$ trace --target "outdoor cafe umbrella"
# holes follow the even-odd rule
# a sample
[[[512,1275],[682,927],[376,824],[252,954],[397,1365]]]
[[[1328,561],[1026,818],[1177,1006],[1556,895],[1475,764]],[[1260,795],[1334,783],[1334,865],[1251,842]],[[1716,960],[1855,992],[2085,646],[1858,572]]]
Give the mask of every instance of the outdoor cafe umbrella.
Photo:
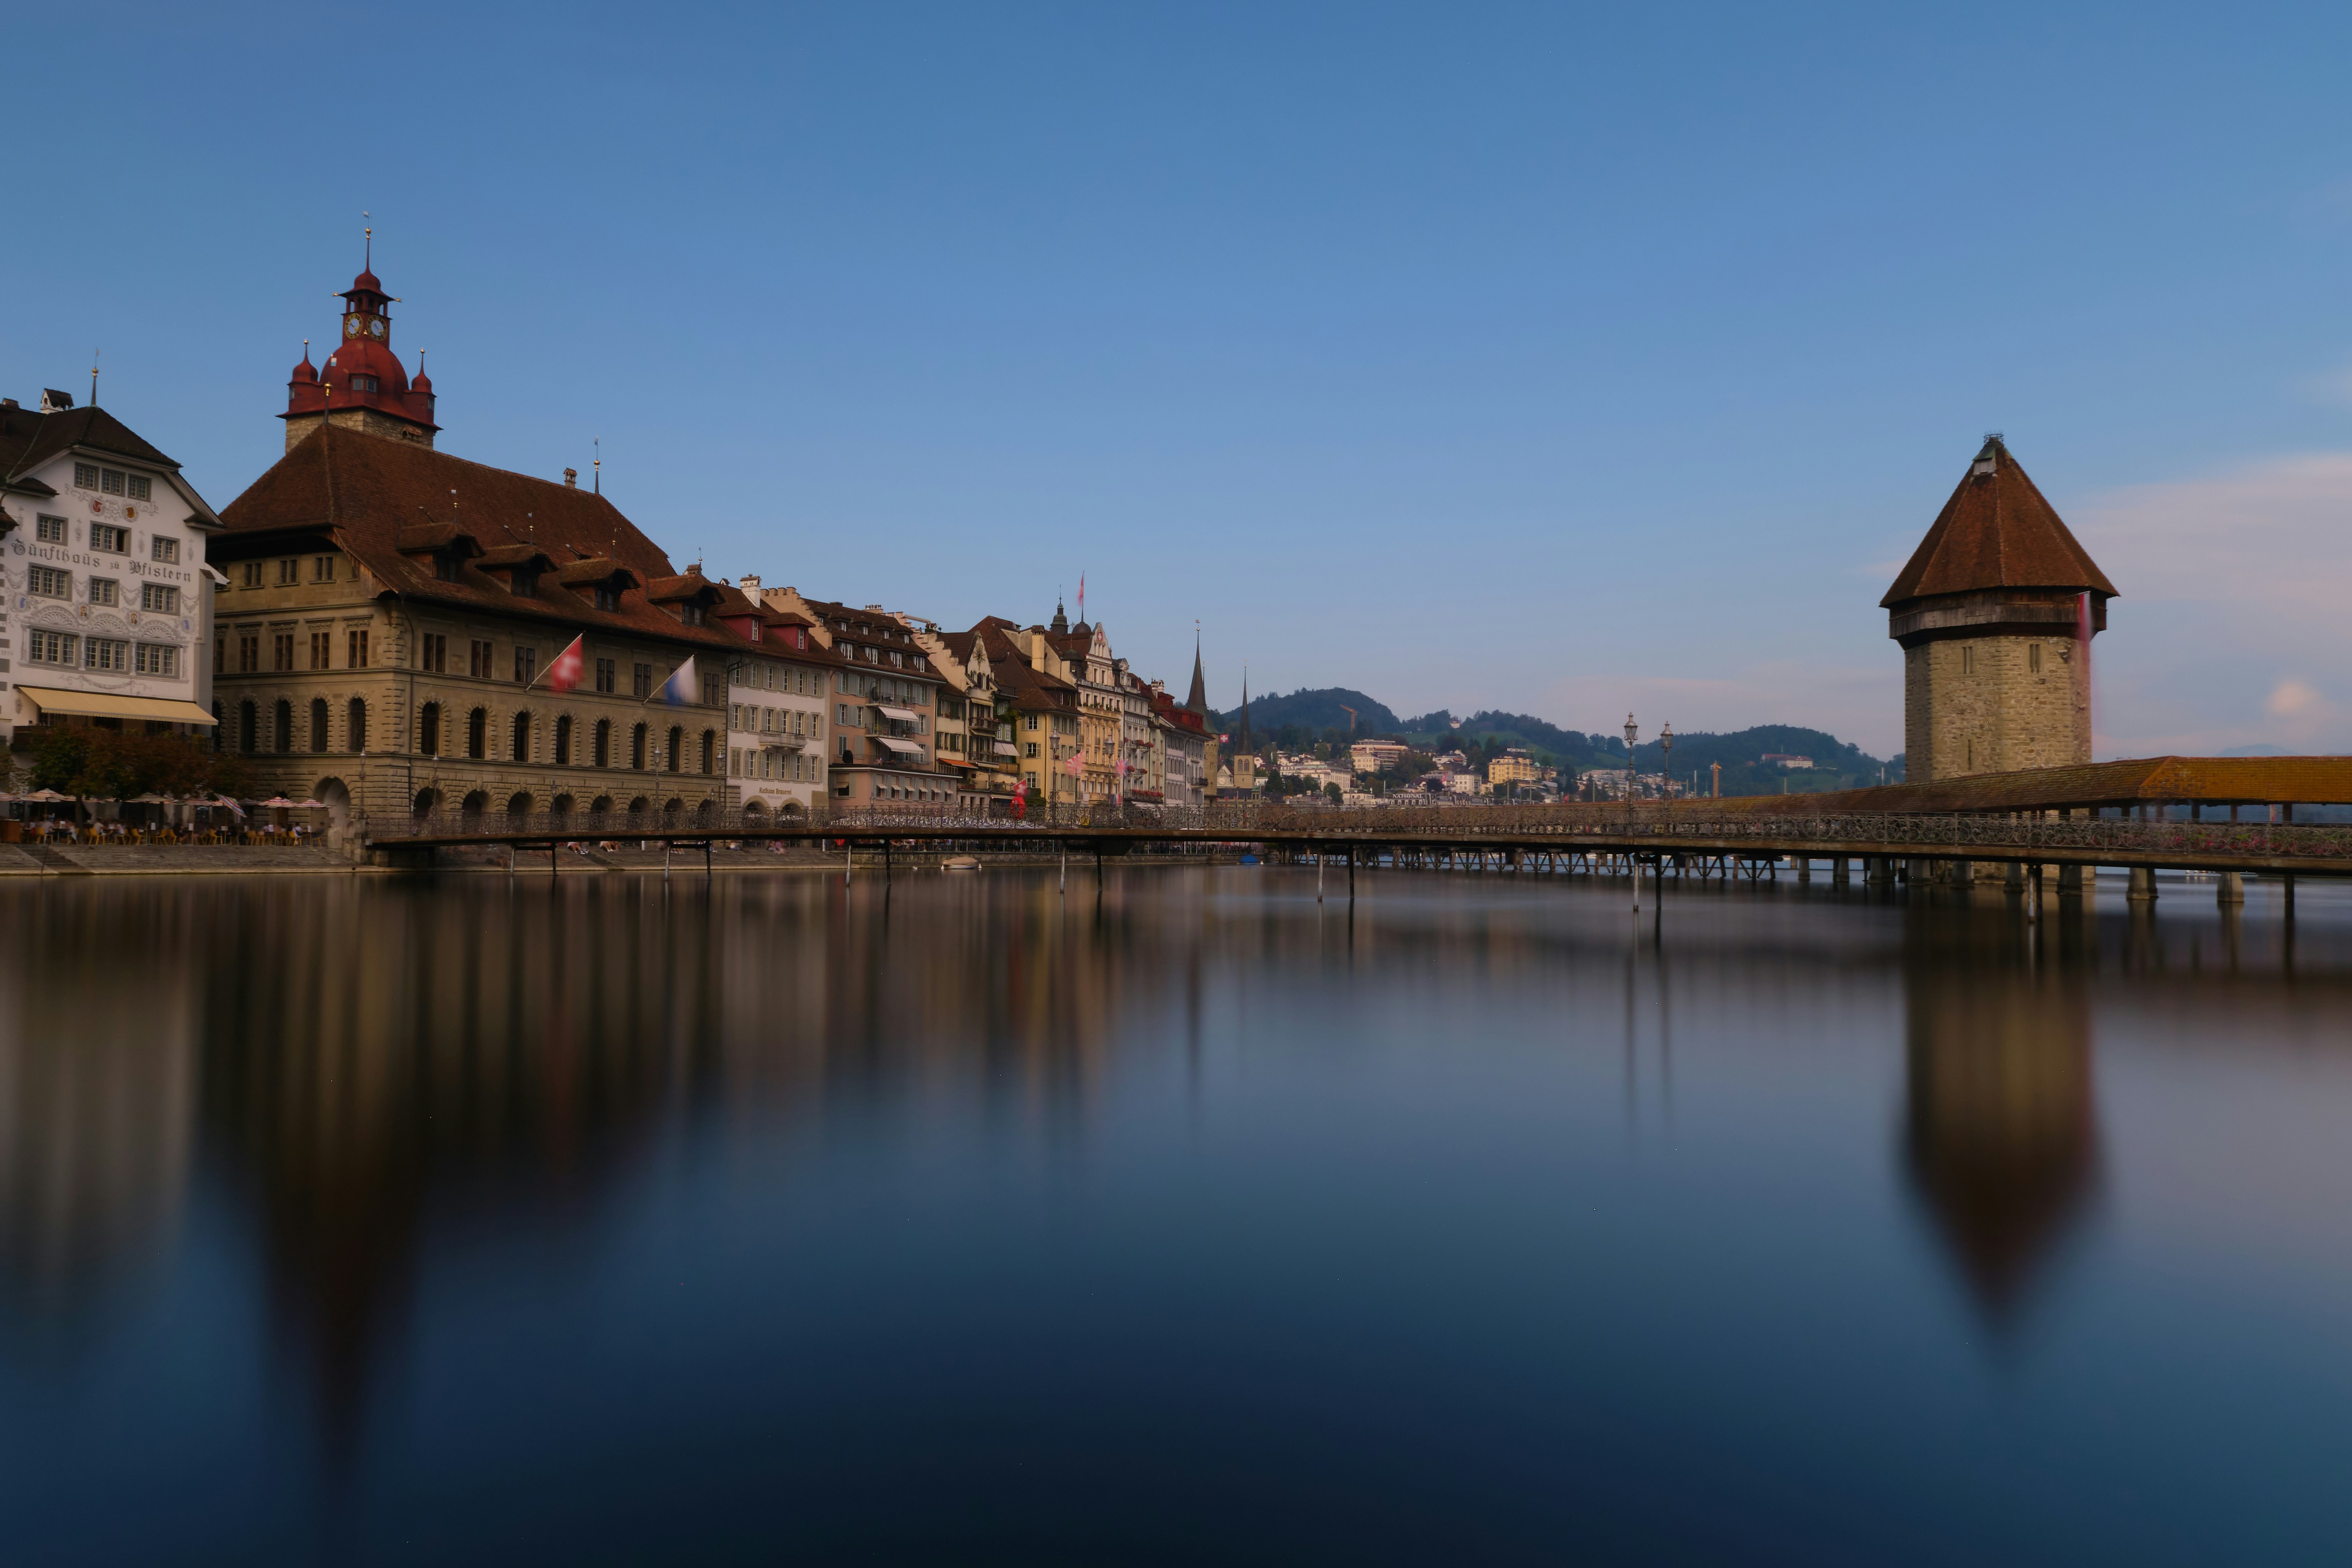
[[[297,804],[280,795],[257,803],[262,808],[274,809],[292,809]]]
[[[18,797],[25,801],[47,803],[59,803],[68,801],[74,798],[51,789],[44,788]]]

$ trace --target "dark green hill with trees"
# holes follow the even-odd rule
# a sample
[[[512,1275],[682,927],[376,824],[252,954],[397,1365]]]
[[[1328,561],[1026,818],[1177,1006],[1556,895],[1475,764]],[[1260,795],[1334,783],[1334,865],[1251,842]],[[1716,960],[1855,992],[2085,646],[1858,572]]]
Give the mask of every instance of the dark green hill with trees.
[[[1252,731],[1261,745],[1302,752],[1318,741],[1342,744],[1350,737],[1344,705],[1358,710],[1354,739],[1403,739],[1419,752],[1434,754],[1458,749],[1481,764],[1512,747],[1523,748],[1564,776],[1591,769],[1622,770],[1627,763],[1622,734],[1571,731],[1533,716],[1486,710],[1461,720],[1443,710],[1400,721],[1387,706],[1349,689],[1333,688],[1252,700]],[[1680,788],[1704,795],[1712,787],[1711,764],[1720,763],[1722,794],[1815,793],[1901,780],[1899,760],[1891,766],[1824,731],[1791,725],[1759,725],[1731,732],[1692,731],[1676,735],[1670,763]],[[1666,761],[1653,731],[1636,747],[1634,764],[1643,773],[1660,773]],[[1768,754],[1810,758],[1811,767],[1793,769],[1761,761]],[[1238,736],[1239,710],[1219,716],[1221,728]]]

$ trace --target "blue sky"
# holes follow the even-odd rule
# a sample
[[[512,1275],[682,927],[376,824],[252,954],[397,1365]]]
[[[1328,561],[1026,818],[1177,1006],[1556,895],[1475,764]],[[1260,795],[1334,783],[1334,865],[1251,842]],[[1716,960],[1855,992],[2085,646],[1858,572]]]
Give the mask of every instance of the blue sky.
[[[277,457],[285,378],[305,339],[328,340],[370,209],[403,358],[428,349],[448,451],[551,477],[603,444],[608,490],[679,560],[967,625],[982,613],[1041,618],[1080,574],[1122,653],[1181,683],[1202,623],[1214,695],[1344,682],[1405,710],[1496,704],[1585,729],[1816,722],[1884,753],[1900,747],[1900,662],[1875,602],[1990,429],[1998,428],[2124,591],[2098,649],[2103,755],[2251,744],[2352,748],[2352,679],[2340,622],[2352,552],[2352,12],[2341,7],[1626,7],[1149,5],[372,8],[308,5],[54,7],[11,18],[12,48],[48,86],[19,105],[16,240],[1,249],[0,391],[87,390],[89,351],[102,347],[103,397],[224,505]]]

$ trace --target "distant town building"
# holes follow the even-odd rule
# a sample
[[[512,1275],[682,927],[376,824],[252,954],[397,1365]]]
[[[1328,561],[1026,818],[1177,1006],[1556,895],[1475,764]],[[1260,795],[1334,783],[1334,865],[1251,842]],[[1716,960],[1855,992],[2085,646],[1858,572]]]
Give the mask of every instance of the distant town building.
[[[1487,779],[1490,785],[1539,781],[1547,771],[1523,748],[1509,748],[1503,753],[1490,760],[1487,769]]]
[[[1376,773],[1388,771],[1402,762],[1410,752],[1410,748],[1402,742],[1376,741],[1352,742],[1349,749],[1353,770],[1358,773]]]
[[[1889,635],[1905,649],[1906,776],[1914,782],[2019,769],[2085,763],[2091,760],[2088,656],[2092,638],[2105,627],[2108,601],[2117,593],[1996,435],[1989,437],[1922,542],[1881,602],[1889,614]]]
[[[1778,766],[1785,770],[1811,770],[1816,765],[1811,757],[1798,754],[1785,753],[1764,753],[1759,760],[1762,765]]]
[[[75,408],[70,395],[49,390],[37,411],[0,399],[0,743],[10,743],[19,727],[57,724],[208,734],[214,730],[209,650],[217,575],[206,569],[206,540],[221,527],[213,510],[183,478],[178,464],[98,406]]]

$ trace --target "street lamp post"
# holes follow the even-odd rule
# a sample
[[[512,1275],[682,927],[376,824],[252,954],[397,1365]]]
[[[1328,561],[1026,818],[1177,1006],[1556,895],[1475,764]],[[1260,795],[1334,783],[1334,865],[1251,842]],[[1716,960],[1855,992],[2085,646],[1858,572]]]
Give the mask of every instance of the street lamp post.
[[[1669,721],[1662,729],[1659,738],[1663,752],[1662,773],[1667,805],[1671,809],[1672,793],[1671,748],[1674,736]]]
[[[1633,823],[1635,778],[1634,751],[1638,737],[1638,727],[1633,713],[1629,711],[1623,732],[1627,745],[1628,762],[1626,795],[1629,833]],[[1639,913],[1640,877],[1640,862],[1629,841],[1628,852],[1629,867],[1632,875],[1634,912]]]

